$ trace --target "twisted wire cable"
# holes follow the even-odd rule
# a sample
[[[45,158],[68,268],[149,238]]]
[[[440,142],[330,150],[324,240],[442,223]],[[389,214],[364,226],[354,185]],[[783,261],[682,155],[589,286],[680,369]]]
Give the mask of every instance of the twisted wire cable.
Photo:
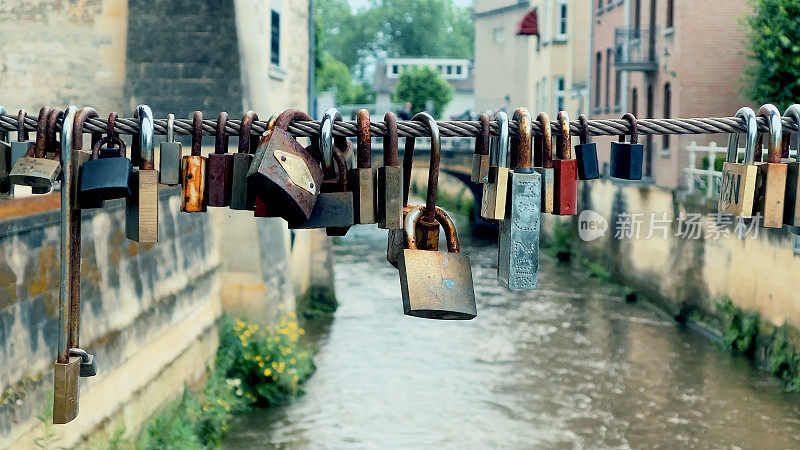
[[[638,119],[638,134],[643,135],[668,135],[742,133],[746,131],[744,119],[732,117],[715,118],[661,119]],[[628,135],[632,132],[627,121],[620,119],[588,120],[589,136]],[[472,138],[480,135],[480,123],[476,121],[438,121],[441,137],[461,137]],[[412,121],[398,121],[398,132],[400,137],[430,137],[429,128],[423,123]],[[289,133],[297,137],[318,137],[320,125],[318,121],[293,122],[288,128]],[[137,118],[117,118],[114,129],[116,133],[128,135],[138,134],[139,128]],[[335,122],[333,128],[333,136],[357,137],[356,122]],[[89,118],[84,125],[84,133],[106,133],[107,119]],[[191,119],[174,119],[174,133],[178,135],[190,135],[192,127]],[[17,117],[4,113],[0,117],[0,129],[7,131],[17,131]],[[383,121],[372,121],[370,134],[374,137],[383,137],[386,133],[386,127]],[[237,136],[240,130],[241,120],[229,120],[225,128],[226,135]],[[213,136],[216,132],[216,120],[203,120],[203,134]],[[797,133],[798,129],[796,121],[789,117],[783,117],[783,130]],[[166,119],[155,119],[155,134],[166,135]],[[266,121],[254,121],[252,127],[252,132],[261,134],[265,132]],[[29,115],[25,121],[25,128],[35,133],[37,124],[36,118]],[[768,132],[767,118],[758,117],[759,132]],[[580,134],[579,121],[571,121],[570,130],[573,136]],[[542,135],[541,124],[533,120],[533,133],[538,136]],[[551,125],[553,135],[559,135],[561,131],[560,123],[553,121]],[[509,125],[511,136],[517,135],[518,129],[516,121],[511,121]],[[498,121],[491,121],[492,134],[497,135],[499,131]]]

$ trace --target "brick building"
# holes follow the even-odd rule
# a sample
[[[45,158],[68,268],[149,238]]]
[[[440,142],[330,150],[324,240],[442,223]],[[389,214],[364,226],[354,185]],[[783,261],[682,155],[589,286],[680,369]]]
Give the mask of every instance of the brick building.
[[[742,19],[752,12],[747,0],[593,0],[592,13],[591,87],[590,92],[592,118],[619,118],[627,110],[639,117],[676,117],[731,116],[743,105],[750,104],[744,96],[744,45],[747,31]],[[655,184],[674,188],[682,183],[682,169],[688,162],[683,148],[691,141],[702,143],[714,140],[723,143],[724,137],[712,136],[671,136],[640,139],[646,143],[644,174]],[[600,159],[607,162],[611,138],[597,138]]]

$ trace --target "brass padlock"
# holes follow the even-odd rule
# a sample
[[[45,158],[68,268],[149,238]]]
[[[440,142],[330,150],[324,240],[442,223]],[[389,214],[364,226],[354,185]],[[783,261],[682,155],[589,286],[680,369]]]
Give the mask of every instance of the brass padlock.
[[[436,208],[435,221],[443,228],[447,242],[448,252],[442,252],[437,249],[423,250],[417,248],[416,235],[416,225],[423,216],[424,208],[415,208],[406,216],[404,230],[406,242],[399,261],[399,270],[403,300],[404,314],[416,317],[444,320],[469,320],[475,318],[477,314],[470,260],[468,256],[461,253],[455,226],[447,214],[441,208]]]
[[[754,207],[756,212],[762,216],[762,226],[769,228],[781,228],[783,224],[784,205],[787,177],[787,165],[781,162],[782,143],[782,119],[779,111],[773,104],[765,104],[759,110],[756,116],[762,116],[768,118],[769,128],[768,157],[767,162],[758,162],[761,158],[757,156],[758,179],[756,183],[757,189]],[[762,148],[762,134],[759,133],[756,148],[756,154],[760,153]]]
[[[37,124],[37,137],[36,144],[28,150],[25,156],[17,161],[10,174],[10,182],[16,185],[30,186],[34,194],[45,194],[50,190],[61,174],[61,164],[59,159],[47,159],[48,149],[55,141],[54,136],[51,143],[50,134],[54,134],[56,121],[62,114],[61,110],[44,107],[40,110],[39,120]]]
[[[795,136],[795,142],[790,148],[796,152],[795,159],[787,159],[784,161],[787,165],[787,180],[784,207],[784,217],[783,222],[793,234],[800,234],[800,137]],[[793,104],[788,108],[784,114],[794,120],[796,126],[800,127],[800,104]],[[791,140],[789,136],[785,136],[782,143],[784,149],[782,153],[785,155],[789,155]]]
[[[508,183],[509,165],[509,123],[507,114],[500,110],[494,117],[499,122],[500,130],[499,135],[495,140],[490,152],[490,165],[488,173],[487,183],[483,185],[483,189],[481,205],[481,216],[489,220],[501,220],[505,218],[505,211]]]
[[[441,147],[441,140],[438,126],[434,118],[427,113],[423,112],[415,115],[412,120],[425,123],[430,131],[431,137],[431,154],[429,166],[428,183],[426,195],[425,215],[418,225],[416,240],[417,246],[424,250],[438,248],[439,236],[439,225],[434,219],[436,198],[437,198]],[[409,198],[415,143],[415,138],[407,137],[405,143],[403,166],[403,208],[404,222],[407,215],[414,207],[408,204]],[[399,267],[399,260],[404,244],[403,230],[390,229],[388,233],[387,252],[387,261],[394,267]]]
[[[27,111],[23,109],[18,112],[17,133],[17,139],[18,140],[11,142],[9,165],[9,183],[10,181],[10,172],[18,160],[26,155],[31,148],[35,145],[34,141],[29,140],[29,134],[25,124],[27,116]],[[13,182],[10,188],[13,195],[14,185]]]
[[[233,155],[228,153],[228,137],[225,130],[228,120],[228,116],[227,112],[223,111],[218,116],[215,139],[215,151],[207,157],[207,186],[208,206],[215,207],[225,207],[230,205],[232,184],[233,168]]]
[[[720,213],[746,218],[752,217],[754,208],[758,168],[754,163],[755,150],[758,132],[755,112],[750,107],[743,107],[737,111],[736,117],[745,119],[747,131],[744,163],[738,163],[738,148],[739,134],[730,135],[728,143],[727,155],[723,167],[718,207]]]
[[[0,194],[11,194],[12,190],[9,175],[12,168],[11,163],[11,146],[9,134],[5,129],[0,128]],[[0,106],[0,116],[8,114],[7,113],[4,107]]]
[[[498,242],[498,267],[497,276],[503,286],[512,290],[536,290],[538,282],[539,244],[541,200],[541,175],[532,168],[532,117],[526,108],[518,108],[514,115],[514,119],[519,125],[519,135],[512,140],[512,161],[517,161],[514,170],[509,174],[508,189],[508,203],[506,209],[506,217],[500,222]]]
[[[378,168],[378,195],[377,199],[378,223],[379,228],[393,230],[402,230],[403,224],[403,205],[402,201],[403,185],[403,178],[402,169],[398,163],[398,138],[397,119],[394,113],[390,112],[385,115],[384,122],[386,126],[386,135],[383,139],[383,165]]]
[[[487,183],[490,163],[490,142],[491,138],[490,131],[491,119],[488,114],[484,113],[479,116],[479,120],[481,127],[481,134],[475,139],[475,147],[473,155],[471,177],[471,181],[475,183]]]
[[[183,154],[181,142],[174,140],[174,114],[168,114],[166,129],[166,140],[160,143],[159,156],[159,180],[161,184],[173,186],[180,184],[180,171]]]
[[[541,176],[541,183],[542,191],[541,198],[542,202],[541,213],[551,213],[554,211],[555,179],[555,173],[553,161],[552,142],[552,133],[549,116],[546,113],[542,112],[538,115],[537,120],[542,128],[542,135],[534,137],[534,163],[535,169]]]
[[[153,244],[158,242],[158,206],[159,202],[158,191],[158,172],[155,168],[154,135],[154,119],[150,107],[146,105],[138,105],[135,117],[139,120],[140,132],[138,136],[134,136],[131,154],[138,154],[141,158],[141,167],[131,175],[131,195],[126,198],[126,235],[128,239],[144,244]]]
[[[354,220],[356,224],[376,224],[376,207],[375,203],[376,193],[375,171],[372,167],[371,136],[370,131],[370,118],[369,113],[366,109],[362,109],[357,112],[357,167],[349,170],[349,183],[352,187],[354,198]]]
[[[182,174],[182,198],[181,211],[189,213],[205,212],[207,210],[206,193],[206,158],[202,156],[202,139],[203,125],[202,112],[196,110],[193,115],[192,142],[191,155],[183,157],[181,170]]]
[[[309,219],[320,191],[323,174],[318,162],[297,141],[287,130],[292,121],[310,121],[311,119],[305,112],[290,108],[279,116],[272,131],[262,138],[247,177],[252,186],[256,189],[256,195],[265,200],[266,214],[273,217],[282,217],[290,223],[301,223]]]
[[[252,149],[254,151],[258,144],[256,137],[252,135],[251,131],[253,122],[258,120],[257,114],[251,110],[246,113],[240,122],[240,126],[238,152],[232,155],[231,201],[229,206],[234,210],[250,210],[254,209],[255,196],[253,190],[248,189],[248,184],[246,176],[253,159]]]

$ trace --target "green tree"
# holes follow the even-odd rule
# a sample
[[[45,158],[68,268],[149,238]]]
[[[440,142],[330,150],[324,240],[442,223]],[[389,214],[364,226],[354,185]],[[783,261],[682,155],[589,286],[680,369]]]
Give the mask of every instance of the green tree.
[[[427,66],[407,67],[400,74],[394,95],[394,102],[411,102],[413,113],[417,113],[425,110],[426,101],[432,101],[434,106],[433,116],[438,118],[443,112],[448,103],[454,98],[454,88],[442,78],[439,71]]]
[[[337,94],[337,102],[341,104],[370,103],[374,100],[373,92],[370,87],[362,83],[354,83],[353,78],[347,66],[343,63],[333,58],[331,55],[323,53],[320,57],[320,63],[317,69],[315,80],[316,82],[316,91],[320,93],[335,87]]]
[[[758,103],[775,103],[781,110],[800,99],[800,0],[752,0],[755,12],[748,20],[751,30],[749,34],[748,45],[750,64],[747,72],[749,79],[749,96]]]

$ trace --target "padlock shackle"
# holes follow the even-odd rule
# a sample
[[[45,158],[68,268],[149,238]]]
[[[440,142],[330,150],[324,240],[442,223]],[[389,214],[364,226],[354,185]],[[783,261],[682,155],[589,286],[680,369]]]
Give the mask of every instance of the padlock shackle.
[[[346,192],[348,187],[347,166],[346,160],[342,152],[337,148],[333,148],[333,158],[337,168],[337,181],[339,192]]]
[[[80,357],[83,363],[89,363],[90,361],[90,356],[85,350],[78,348],[70,348],[69,351],[69,355],[72,356],[76,356]]]
[[[514,169],[530,169],[532,166],[532,117],[528,109],[521,107],[514,112],[513,119],[518,125],[518,135],[511,140],[511,162],[514,166]]]
[[[20,109],[18,113],[17,122],[18,120],[17,127],[17,142],[23,142],[29,140],[29,134],[27,128],[25,127],[25,123],[27,116],[27,111],[24,109]]]
[[[53,108],[50,112],[47,118],[47,149],[44,156],[49,152],[51,153],[55,153],[57,160],[61,160],[62,156],[61,152],[61,148],[58,143],[56,137],[57,133],[56,128],[59,119],[61,119],[64,113],[59,108]],[[67,131],[71,132],[71,128]]]
[[[367,169],[371,168],[372,157],[370,127],[370,115],[368,109],[360,109],[357,113],[357,168],[362,169]]]
[[[459,245],[457,230],[454,223],[448,214],[441,208],[435,207],[435,220],[438,225],[443,228],[446,239],[448,251],[450,253],[460,253],[460,243]],[[423,217],[424,208],[420,205],[410,210],[406,216],[404,226],[404,235],[407,249],[412,250],[418,250],[416,239],[416,228],[418,221]]]
[[[166,130],[166,142],[174,142],[174,127],[175,117],[173,113],[169,113],[167,117]]]
[[[440,165],[441,141],[439,128],[434,118],[426,112],[421,112],[414,115],[412,120],[426,124],[430,131],[431,137],[431,154],[430,158],[428,180],[426,204],[423,216],[423,222],[427,224],[432,224],[435,219],[435,210],[438,188]],[[408,186],[410,183],[410,168],[409,166],[408,180],[403,179],[406,184],[406,195],[408,192]],[[407,138],[407,144],[410,139],[413,147],[414,138]],[[404,198],[407,198],[407,194]]]
[[[142,162],[141,169],[148,170],[152,170],[155,168],[154,159],[154,117],[151,109],[148,105],[142,104],[137,107],[135,115],[139,122],[140,130],[138,137],[134,136],[132,154],[140,154]]]
[[[768,153],[768,157],[767,161],[771,163],[780,163],[782,147],[782,118],[779,110],[773,104],[765,104],[760,107],[757,113],[757,117],[765,117],[768,121],[769,130]],[[763,134],[759,132],[756,145],[756,152],[754,156],[755,160],[760,161],[763,147]]]
[[[320,126],[320,132],[319,147],[322,158],[322,166],[325,172],[329,172],[334,169],[333,154],[334,141],[333,136],[333,124],[337,121],[343,121],[341,113],[335,108],[329,108],[324,114]],[[346,138],[337,139],[337,144],[343,152],[346,145]]]
[[[191,148],[191,156],[202,156],[202,145],[203,123],[203,116],[201,111],[195,111],[193,114],[192,135]]]
[[[495,115],[495,119],[498,123],[499,130],[498,135],[494,140],[495,145],[490,148],[490,166],[499,167],[509,167],[509,122],[508,115],[503,111],[498,111]]]
[[[88,107],[84,107],[75,115],[72,139],[72,150],[81,150],[83,147],[83,130],[85,122],[88,118],[94,118],[98,117],[98,113],[94,108]],[[92,135],[92,148],[100,139],[102,134],[93,132]]]
[[[481,129],[480,133],[476,138],[475,143],[474,154],[483,156],[490,155],[491,127],[491,118],[487,113],[482,113],[478,119]]]
[[[537,117],[537,122],[539,122],[542,128],[542,136],[534,136],[534,166],[541,168],[553,168],[552,136],[552,132],[549,115],[544,112],[540,112]]]
[[[397,118],[395,114],[391,112],[387,112],[384,118],[384,122],[386,126],[386,135],[383,139],[383,165],[394,167],[398,166],[398,137]]]
[[[107,149],[112,149],[115,143],[119,149],[121,157],[126,157],[126,145],[122,139],[118,136],[113,136],[110,140],[108,136],[104,136],[93,145],[91,153],[90,160],[94,160],[99,159],[99,152],[103,145],[106,145]]]
[[[757,140],[758,132],[757,118],[755,113],[752,108],[746,107],[742,107],[737,112],[735,117],[744,119],[746,128],[746,140],[744,164],[752,165],[754,163],[755,149]],[[738,151],[739,133],[734,133],[729,136],[726,158],[726,162],[738,163]]]
[[[45,156],[47,145],[47,118],[51,110],[51,108],[47,106],[43,106],[40,110],[37,122],[37,127],[36,140],[34,146],[31,147],[26,154],[27,157],[33,157],[42,158]]]
[[[10,137],[9,132],[2,128],[0,128],[0,141],[10,142]],[[2,106],[0,106],[0,115],[7,115],[7,113],[6,109]]]
[[[588,122],[587,118],[584,114],[580,114],[578,118],[580,131],[579,133],[580,143],[582,145],[589,144],[590,140]]]
[[[800,133],[800,104],[794,104],[789,106],[783,116],[794,118],[795,124],[798,128],[798,133]],[[782,140],[783,152],[788,158],[788,152],[790,145],[792,137],[788,136]],[[796,151],[800,148],[800,138],[796,138],[795,143],[792,149]],[[800,151],[796,156],[796,160],[800,162]]]
[[[630,144],[638,144],[638,122],[635,116],[631,113],[627,113],[621,118],[628,122],[631,129],[631,139]],[[619,142],[625,143],[625,134],[619,136]]]
[[[571,146],[571,138],[570,121],[568,113],[562,110],[557,114],[557,119],[561,128],[561,132],[558,137],[557,159],[564,160],[572,159]]]
[[[229,116],[226,111],[221,111],[219,115],[216,124],[215,145],[214,154],[227,154],[229,140],[225,130],[228,120]]]
[[[238,149],[238,153],[243,154],[254,154],[257,146],[257,141],[253,143],[254,137],[252,134],[252,126],[253,122],[258,120],[258,116],[254,111],[250,110],[243,117],[240,124],[240,128]]]
[[[48,116],[48,124],[51,117],[58,117],[63,115],[61,134],[61,145],[64,149],[61,159],[62,171],[60,241],[60,284],[58,310],[58,351],[57,362],[62,363],[68,362],[68,350],[71,342],[77,342],[77,336],[73,336],[73,330],[77,329],[79,322],[79,317],[72,317],[72,297],[73,277],[80,277],[80,271],[73,273],[73,250],[78,243],[74,242],[72,234],[73,220],[80,220],[80,214],[76,219],[71,203],[74,187],[72,178],[74,161],[72,157],[72,137],[74,129],[74,119],[78,110],[76,106],[69,106],[64,113],[57,109],[53,109]]]

